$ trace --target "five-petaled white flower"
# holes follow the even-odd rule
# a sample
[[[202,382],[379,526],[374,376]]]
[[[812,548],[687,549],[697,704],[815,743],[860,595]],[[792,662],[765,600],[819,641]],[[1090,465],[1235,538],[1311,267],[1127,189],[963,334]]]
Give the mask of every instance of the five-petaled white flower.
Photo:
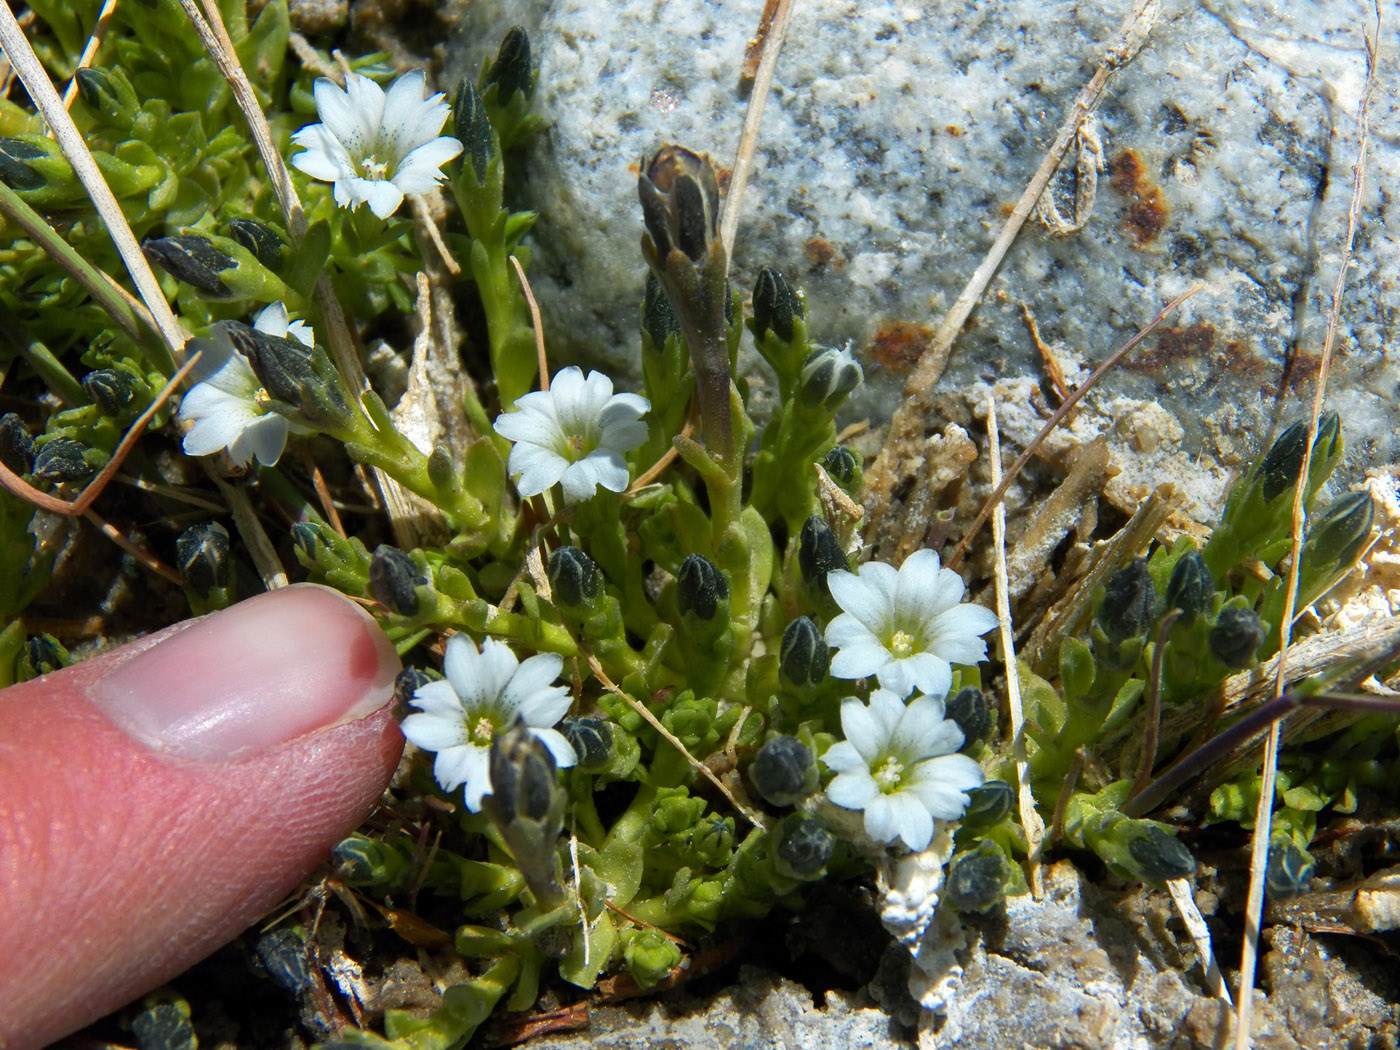
[[[226,449],[233,463],[245,467],[254,456],[264,466],[276,465],[290,433],[309,432],[264,405],[262,386],[246,359],[232,344],[220,324],[215,324],[210,337],[191,340],[190,349],[203,351],[191,374],[192,386],[182,399],[177,418],[191,425],[182,442],[186,455],[203,456]],[[278,337],[295,339],[308,347],[313,345],[313,332],[303,321],[289,321],[285,307],[280,301],[263,308],[252,325],[258,331]]]
[[[904,698],[917,689],[929,697],[944,698],[952,685],[951,663],[974,664],[986,657],[986,645],[980,637],[999,623],[995,614],[979,605],[959,604],[965,585],[956,572],[941,568],[938,553],[925,549],[913,553],[898,570],[887,564],[872,561],[859,567],[858,574],[836,569],[826,576],[831,595],[843,612],[826,627],[826,642],[839,650],[832,658],[830,672],[834,677],[851,679],[876,675],[881,686]]]
[[[445,177],[440,167],[462,152],[462,143],[454,137],[438,136],[451,110],[440,92],[424,98],[424,73],[414,70],[400,77],[386,92],[374,81],[355,73],[347,74],[345,90],[326,78],[317,78],[313,91],[321,123],[302,128],[291,139],[305,151],[292,157],[291,164],[315,179],[332,182],[336,204],[352,209],[365,202],[379,219],[387,218],[400,206],[405,194],[425,193]]]
[[[566,498],[579,502],[593,495],[599,486],[618,493],[627,487],[629,476],[623,454],[640,446],[646,440],[647,428],[639,419],[650,407],[646,398],[631,393],[614,394],[611,379],[593,370],[585,377],[580,369],[571,365],[556,373],[548,390],[528,393],[516,400],[516,410],[497,417],[494,425],[497,433],[515,443],[509,454],[507,468],[512,475],[518,474],[517,489],[524,499],[542,492],[561,481]]]
[[[558,654],[538,654],[519,662],[508,645],[487,637],[479,651],[468,635],[458,633],[448,639],[443,667],[446,678],[419,687],[410,703],[420,710],[405,717],[400,727],[407,739],[422,749],[437,752],[433,775],[448,793],[465,784],[465,803],[470,812],[480,812],[482,798],[490,793],[489,750],[493,734],[507,730],[517,718],[547,747],[559,768],[574,766],[578,758],[572,746],[555,727],[570,707],[571,699],[566,687],[554,684],[563,664]]]
[[[823,756],[823,762],[838,774],[827,787],[826,794],[835,805],[864,812],[864,833],[875,842],[888,843],[899,837],[909,849],[919,853],[930,845],[935,821],[960,819],[967,805],[966,792],[983,784],[983,772],[972,758],[956,753],[965,737],[956,722],[946,719],[944,701],[925,695],[905,704],[895,693],[879,688],[872,693],[869,707],[853,696],[842,701],[841,722],[846,739],[831,746]]]

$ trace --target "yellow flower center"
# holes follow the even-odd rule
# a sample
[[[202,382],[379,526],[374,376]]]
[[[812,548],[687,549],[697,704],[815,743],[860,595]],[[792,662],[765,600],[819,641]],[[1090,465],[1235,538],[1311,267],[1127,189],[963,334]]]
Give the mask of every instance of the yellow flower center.
[[[367,180],[380,181],[386,178],[389,165],[385,162],[378,161],[375,155],[371,154],[360,161],[360,165]]]
[[[914,654],[914,637],[902,629],[895,631],[889,642],[889,651],[897,658],[905,658]]]
[[[488,716],[479,718],[471,731],[472,742],[487,748],[490,744],[495,728]]]
[[[904,767],[895,756],[888,756],[871,774],[882,794],[891,794],[898,790],[902,784],[902,776]]]

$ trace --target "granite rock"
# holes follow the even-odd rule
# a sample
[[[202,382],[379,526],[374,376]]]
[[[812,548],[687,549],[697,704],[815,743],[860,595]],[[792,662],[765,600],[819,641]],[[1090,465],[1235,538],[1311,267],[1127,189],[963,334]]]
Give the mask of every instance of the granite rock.
[[[1043,340],[1072,382],[1195,281],[1206,286],[1104,386],[1099,413],[1112,423],[1114,400],[1161,405],[1181,420],[1180,450],[1227,462],[1259,441],[1292,358],[1286,419],[1304,412],[1344,237],[1366,74],[1362,32],[1372,8],[1360,0],[1212,0],[1204,4],[1165,3],[1147,46],[1111,83],[1097,114],[1105,167],[1083,229],[1058,236],[1033,219],[1022,231],[956,345],[944,384],[952,388],[1045,375],[1022,309],[1035,318]],[[760,265],[774,265],[806,290],[816,337],[831,344],[853,341],[871,382],[852,410],[887,418],[911,363],[988,248],[1130,7],[1124,0],[1102,5],[1063,0],[936,4],[914,0],[808,0],[796,5],[762,128],[732,265],[733,281],[747,292]],[[761,0],[631,0],[602,6],[586,0],[492,0],[484,32],[463,31],[448,45],[453,73],[478,69],[489,37],[513,14],[533,28],[541,69],[538,107],[548,128],[528,151],[522,202],[540,210],[532,277],[555,354],[635,376],[642,278],[635,173],[640,155],[669,139],[712,152],[722,166],[731,164],[745,110],[738,72],[763,6]],[[1386,344],[1397,315],[1400,252],[1388,225],[1400,169],[1395,97],[1383,77],[1371,109],[1370,165],[1328,400],[1345,417],[1355,459],[1393,461],[1397,448],[1392,405],[1400,359]],[[1051,187],[1062,214],[1073,212],[1073,163],[1065,162]],[[1381,69],[1396,61],[1394,33],[1382,36]]]

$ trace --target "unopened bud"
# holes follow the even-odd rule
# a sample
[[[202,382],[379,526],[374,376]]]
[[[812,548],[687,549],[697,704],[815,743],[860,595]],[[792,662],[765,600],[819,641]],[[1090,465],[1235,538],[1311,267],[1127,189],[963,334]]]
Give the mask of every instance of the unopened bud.
[[[394,683],[394,700],[399,707],[407,708],[410,701],[414,699],[421,688],[435,681],[441,681],[441,676],[420,668],[407,667],[403,669],[396,675]]]
[[[1300,421],[1287,428],[1280,434],[1266,454],[1260,465],[1258,472],[1261,494],[1266,502],[1271,502],[1284,491],[1291,489],[1296,482],[1306,448],[1308,423]]]
[[[294,930],[283,927],[268,932],[259,937],[255,949],[257,957],[270,980],[289,995],[298,996],[311,984],[306,941]],[[191,1042],[175,1044],[163,1043],[158,1045],[195,1045]]]
[[[121,369],[107,368],[89,372],[81,381],[81,386],[102,414],[109,417],[118,417],[135,402],[137,392],[134,377]]]
[[[27,681],[69,666],[71,661],[69,651],[53,636],[47,633],[28,637],[25,642],[18,669],[18,680]]]
[[[1183,623],[1188,625],[1209,608],[1215,589],[1214,579],[1200,552],[1192,550],[1183,555],[1176,563],[1166,588],[1165,599],[1168,609],[1181,609]]]
[[[182,282],[190,285],[211,298],[223,299],[232,297],[233,293],[220,275],[236,266],[236,260],[218,249],[209,238],[194,233],[149,239],[142,243],[143,253],[149,262],[162,268]]]
[[[473,177],[478,185],[485,184],[490,163],[497,153],[498,145],[497,137],[477,88],[469,79],[463,78],[459,86],[453,108],[454,134],[463,143],[463,159],[470,166]]]
[[[1137,558],[1131,564],[1115,573],[1107,582],[1103,600],[1097,615],[1098,623],[1110,641],[1119,642],[1145,634],[1155,617],[1156,593],[1145,559]]]
[[[517,91],[528,97],[534,92],[535,74],[528,35],[523,28],[517,26],[511,28],[503,39],[496,57],[485,76],[484,87],[496,85],[499,93],[499,102],[504,106]]]
[[[827,573],[836,570],[848,570],[849,566],[835,533],[821,516],[813,515],[808,518],[802,527],[799,538],[798,562],[803,581],[823,594],[828,594]]]
[[[690,614],[707,623],[714,619],[722,601],[727,601],[729,594],[729,585],[719,568],[702,555],[692,554],[684,558],[677,577],[677,589],[678,603],[682,612]]]
[[[33,439],[22,419],[16,413],[5,413],[0,419],[0,460],[9,470],[18,475],[29,474],[33,467],[35,456],[35,447]]]
[[[860,455],[854,450],[846,446],[838,445],[829,450],[822,461],[822,465],[832,479],[846,492],[853,495],[860,489],[862,481],[862,463]]]
[[[981,785],[966,792],[968,802],[961,820],[962,826],[970,828],[983,828],[992,826],[1000,822],[1010,813],[1015,794],[1010,784],[1000,780],[987,780]]]
[[[1188,849],[1175,838],[1154,824],[1143,823],[1139,834],[1128,842],[1127,851],[1144,879],[1153,882],[1162,882],[1190,876],[1196,870],[1196,862]]]
[[[836,842],[835,836],[809,815],[799,813],[786,818],[779,829],[775,857],[776,866],[780,873],[792,878],[808,880],[817,878],[822,874],[834,851]]]
[[[603,579],[602,574],[595,562],[579,548],[565,545],[555,549],[548,557],[546,571],[555,603],[563,608],[577,608],[585,606],[603,592]]]
[[[1231,606],[1222,610],[1208,637],[1208,646],[1213,655],[1230,669],[1241,670],[1249,666],[1266,635],[1266,628],[1258,615],[1251,609]]]
[[[577,768],[587,773],[598,773],[607,768],[611,762],[614,746],[614,736],[612,724],[600,718],[585,716],[565,718],[559,725],[559,730],[569,742],[578,756]]]
[[[1315,863],[1312,857],[1288,838],[1277,838],[1270,844],[1266,874],[1266,886],[1269,897],[1282,900],[1298,896],[1310,889],[1315,872]]]
[[[1335,500],[1315,522],[1309,531],[1304,560],[1349,565],[1357,556],[1369,540],[1374,518],[1374,503],[1367,491],[1352,491]]]
[[[1006,883],[1010,873],[1009,863],[1001,849],[991,842],[983,842],[975,849],[954,857],[950,864],[945,887],[945,897],[950,906],[961,912],[984,912],[1005,898]]]
[[[816,350],[808,357],[802,368],[800,395],[802,402],[810,406],[820,405],[833,412],[863,382],[863,371],[850,350],[824,347]]]
[[[45,185],[48,180],[34,163],[45,160],[50,155],[43,147],[33,142],[21,139],[0,137],[0,181],[17,192],[37,189]]]
[[[94,67],[81,67],[73,74],[80,95],[87,106],[115,122],[130,124],[139,110],[139,101],[133,88],[123,72],[118,68],[101,69]]]
[[[675,312],[654,273],[649,269],[646,280],[642,319],[642,328],[649,339],[650,347],[656,351],[660,351],[671,337],[681,335],[680,324]]]
[[[387,611],[411,618],[419,612],[420,603],[416,588],[429,582],[410,555],[400,549],[382,544],[374,551],[369,570],[370,588],[377,602]]]
[[[705,259],[718,234],[719,195],[717,179],[710,158],[677,145],[665,145],[649,158],[644,158],[638,184],[646,230],[661,264],[673,250],[679,250],[695,264]]]
[[[264,266],[273,271],[280,269],[286,252],[286,246],[280,235],[269,226],[247,218],[236,218],[229,221],[227,229],[230,238],[246,249]]]
[[[216,324],[215,329],[225,334],[234,348],[242,354],[269,395],[295,409],[307,426],[319,429],[349,428],[351,424],[348,393],[334,365],[324,351],[317,347],[309,347],[297,340],[270,335],[238,322],[226,321]]]
[[[811,751],[794,736],[780,735],[766,742],[758,751],[749,769],[749,778],[761,797],[774,806],[790,806],[817,788],[817,772]]]
[[[184,530],[176,540],[175,545],[177,564],[186,585],[199,596],[206,597],[217,588],[225,587],[228,581],[230,538],[227,530],[218,522],[207,522],[194,525]]]
[[[383,842],[355,832],[336,844],[332,850],[332,861],[337,876],[352,886],[390,886],[396,884],[408,871],[408,858],[402,853]]]
[[[946,707],[946,717],[956,723],[963,731],[965,742],[970,743],[984,739],[990,733],[993,724],[991,713],[981,690],[973,686],[968,686],[963,688],[948,701]]]
[[[779,664],[782,675],[795,687],[804,688],[819,685],[827,676],[830,663],[830,651],[820,630],[809,617],[803,616],[791,622],[785,630],[780,645]]]
[[[793,337],[794,320],[805,319],[805,306],[801,294],[792,287],[780,273],[769,267],[760,268],[753,293],[754,337],[760,340],[770,328],[782,341],[790,341]]]
[[[95,470],[85,459],[87,447],[73,439],[59,437],[51,439],[39,447],[35,455],[32,476],[35,480],[56,483],[66,482],[77,483],[87,480]]]

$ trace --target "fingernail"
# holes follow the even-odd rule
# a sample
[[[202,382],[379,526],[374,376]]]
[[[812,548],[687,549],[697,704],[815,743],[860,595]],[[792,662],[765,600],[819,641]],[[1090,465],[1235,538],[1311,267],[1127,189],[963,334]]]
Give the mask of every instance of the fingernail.
[[[133,656],[102,677],[88,692],[94,703],[117,724],[151,749],[198,760],[221,760],[263,751],[316,730],[360,719],[382,707],[392,697],[393,679],[401,666],[392,645],[368,614],[333,590],[313,585],[301,585],[263,594],[203,618]]]

